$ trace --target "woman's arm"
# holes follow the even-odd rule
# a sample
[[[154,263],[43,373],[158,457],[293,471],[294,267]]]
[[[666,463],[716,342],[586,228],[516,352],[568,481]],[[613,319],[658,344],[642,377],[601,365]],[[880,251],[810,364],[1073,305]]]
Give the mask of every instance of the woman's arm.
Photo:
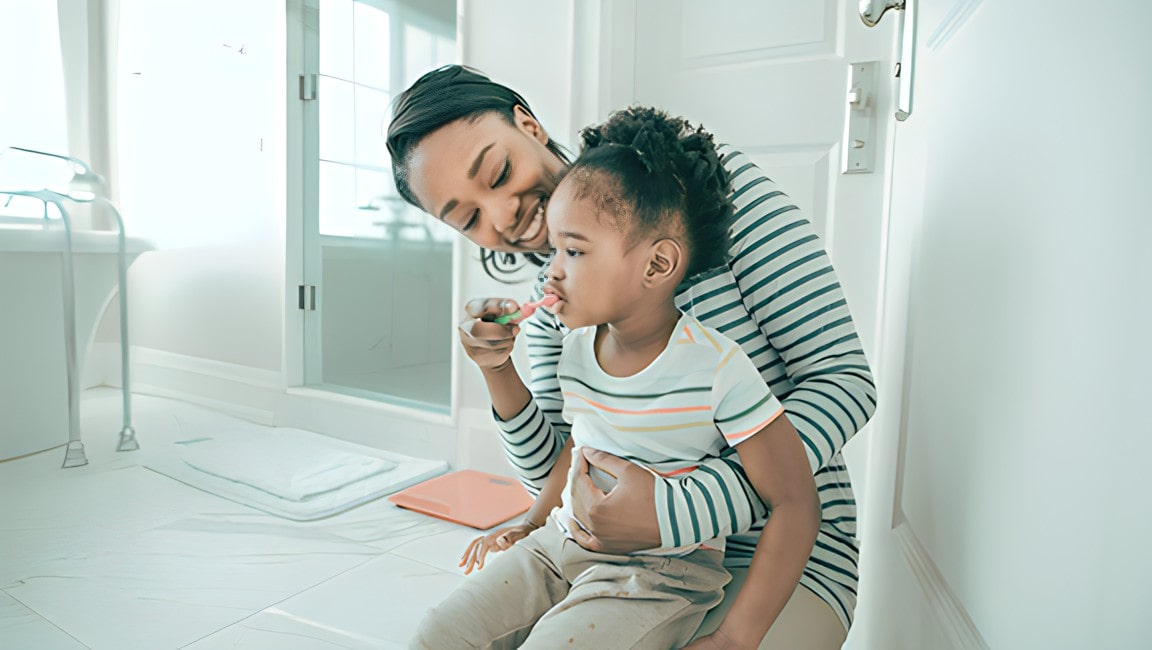
[[[520,333],[520,326],[488,322],[493,317],[516,311],[518,307],[514,300],[490,298],[470,301],[464,308],[470,319],[461,324],[459,334],[466,353],[480,368],[488,388],[505,453],[519,479],[531,493],[536,494],[542,489],[567,437],[568,425],[561,419],[562,403],[555,371],[564,334],[552,318],[541,310],[522,324],[527,332],[529,356],[533,366],[532,377],[538,377],[540,396],[535,396],[525,384],[513,363],[511,357],[516,335]],[[541,357],[552,360],[541,370],[536,360]],[[538,404],[538,399],[551,407],[544,411]],[[549,323],[541,323],[543,316],[549,317]]]
[[[511,357],[516,337],[520,331],[519,325],[505,325],[491,322],[492,318],[517,311],[518,306],[514,300],[497,298],[470,300],[464,307],[469,318],[459,325],[458,331],[464,351],[479,367],[486,382],[496,415],[502,418],[511,418],[524,409],[531,396],[515,369]]]
[[[813,548],[820,522],[820,504],[802,441],[787,417],[777,417],[771,423],[735,447],[750,478],[761,498],[771,507],[771,514],[760,537],[751,562],[747,579],[712,639],[698,639],[690,648],[730,647],[735,648],[756,648],[794,592]]]
[[[813,227],[790,199],[743,154],[724,147],[720,149],[732,183],[732,197],[736,208],[731,265],[744,305],[772,349],[780,355],[779,365],[762,369],[773,391],[783,396],[782,403],[808,451],[813,473],[826,466],[871,416],[876,406],[876,391],[871,372],[834,269]]]
[[[555,318],[543,310],[538,310],[532,317],[521,323],[526,341],[530,367],[529,371],[530,399],[510,417],[498,410],[494,412],[501,434],[501,440],[507,457],[522,482],[531,492],[540,490],[570,433],[570,426],[562,419],[563,401],[556,372],[564,334]],[[507,385],[519,381],[519,377],[507,377],[489,379],[490,390],[494,380],[502,382],[500,389],[510,394]]]
[[[670,478],[661,477],[626,460],[601,450],[581,448],[575,458],[571,481],[573,513],[581,522],[589,523],[590,533],[575,527],[569,529],[573,537],[583,548],[597,552],[620,554],[659,547],[673,548],[745,532],[768,513],[735,456],[705,458],[694,472]],[[592,465],[616,477],[617,484],[606,494],[596,486],[588,473]]]

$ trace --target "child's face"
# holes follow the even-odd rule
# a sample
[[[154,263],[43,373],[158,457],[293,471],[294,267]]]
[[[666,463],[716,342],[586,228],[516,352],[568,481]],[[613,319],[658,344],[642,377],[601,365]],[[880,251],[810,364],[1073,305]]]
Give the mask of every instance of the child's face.
[[[613,216],[598,214],[595,200],[591,197],[575,198],[575,183],[568,177],[558,185],[547,207],[546,218],[552,244],[556,251],[549,266],[544,292],[557,295],[562,299],[549,309],[569,328],[620,322],[632,312],[640,296],[647,259],[647,245],[629,241],[628,227],[618,227]],[[622,215],[621,219],[629,221],[630,215]]]

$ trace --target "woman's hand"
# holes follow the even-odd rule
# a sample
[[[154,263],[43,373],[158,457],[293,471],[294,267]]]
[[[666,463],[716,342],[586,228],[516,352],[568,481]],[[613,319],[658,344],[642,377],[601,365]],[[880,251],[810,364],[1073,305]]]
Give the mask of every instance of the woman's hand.
[[[486,556],[490,552],[498,552],[506,550],[518,541],[539,527],[530,523],[522,523],[517,525],[499,529],[487,535],[482,535],[473,540],[468,546],[458,566],[465,568],[465,575],[470,574],[473,569],[479,570],[483,568]]]
[[[661,540],[655,505],[655,477],[648,470],[612,454],[589,448],[580,448],[574,456],[570,479],[574,514],[579,523],[570,521],[569,531],[580,546],[595,552],[618,554],[659,547]],[[617,483],[607,494],[595,486],[589,474],[590,464],[614,477]]]
[[[470,300],[465,306],[467,317],[458,325],[460,339],[466,353],[482,370],[500,370],[511,364],[510,358],[516,337],[521,329],[516,325],[502,325],[491,321],[495,318],[505,314],[516,312],[519,308],[518,303],[512,299],[494,298]]]

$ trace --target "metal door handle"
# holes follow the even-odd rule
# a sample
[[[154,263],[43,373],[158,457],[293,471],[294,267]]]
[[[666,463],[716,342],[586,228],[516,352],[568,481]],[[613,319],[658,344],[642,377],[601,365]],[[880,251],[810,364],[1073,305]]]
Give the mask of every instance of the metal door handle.
[[[897,108],[895,114],[896,120],[905,121],[912,113],[916,39],[916,21],[915,0],[859,0],[859,12],[863,23],[870,28],[876,26],[887,11],[891,9],[901,12],[898,27],[901,40],[900,54],[895,66],[895,75],[898,79]]]
[[[862,20],[867,27],[875,27],[880,21],[883,15],[890,9],[901,10],[905,9],[905,0],[888,0],[884,1],[872,0],[860,0],[859,5],[859,12]]]

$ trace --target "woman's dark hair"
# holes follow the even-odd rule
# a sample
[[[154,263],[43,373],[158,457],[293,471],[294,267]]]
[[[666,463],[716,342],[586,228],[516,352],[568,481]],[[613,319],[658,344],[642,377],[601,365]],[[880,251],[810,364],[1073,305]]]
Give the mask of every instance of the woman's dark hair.
[[[734,209],[730,199],[730,180],[717,152],[711,134],[683,119],[654,108],[634,106],[614,113],[602,124],[582,130],[582,151],[565,176],[582,184],[575,189],[577,197],[592,197],[602,212],[631,222],[629,237],[634,240],[644,235],[666,233],[681,236],[688,250],[688,263],[685,280],[725,264],[728,259],[731,225]],[[631,214],[621,214],[622,208]]]
[[[393,116],[387,131],[387,147],[390,154],[395,185],[400,196],[411,205],[423,209],[412,193],[409,182],[409,166],[412,152],[426,136],[441,127],[461,119],[472,122],[489,113],[500,115],[509,125],[514,124],[514,107],[518,105],[534,117],[531,108],[521,95],[509,88],[493,81],[475,69],[452,63],[426,73],[396,98],[393,107]],[[481,256],[486,270],[492,275],[492,265],[499,271],[502,257],[504,265],[514,264],[512,256],[486,251]],[[549,150],[566,163],[571,161],[568,151],[550,138],[546,145]],[[545,263],[546,257],[526,252],[525,257],[540,267]]]

